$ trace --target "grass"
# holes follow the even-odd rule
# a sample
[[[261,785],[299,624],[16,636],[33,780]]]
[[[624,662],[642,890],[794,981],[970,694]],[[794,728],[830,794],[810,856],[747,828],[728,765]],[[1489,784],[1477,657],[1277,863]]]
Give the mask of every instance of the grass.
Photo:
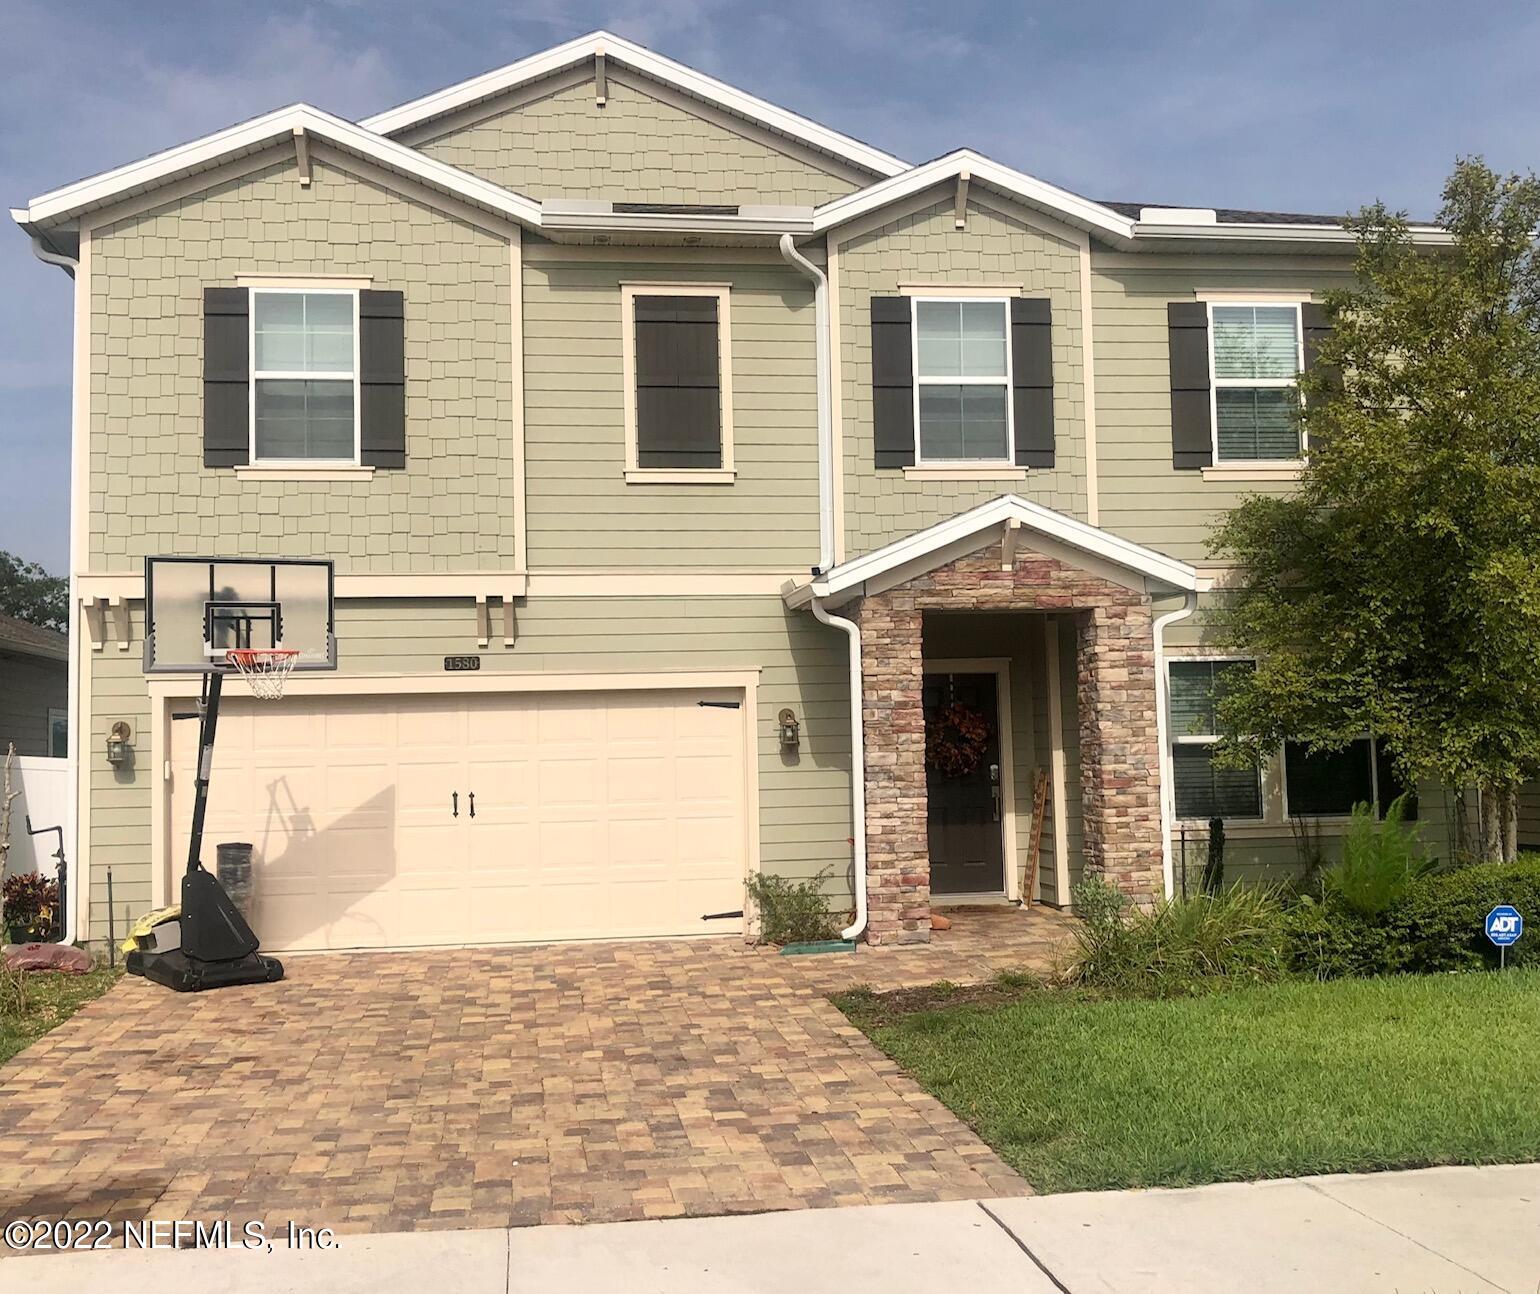
[[[79,1009],[105,992],[116,983],[122,970],[101,964],[85,975],[71,975],[55,972],[28,972],[21,974],[23,1002],[19,1013],[9,1000],[0,1011],[0,1065],[7,1061],[67,1019]]]
[[[1167,1186],[1331,1172],[1540,1160],[1540,1122],[1534,1115],[1534,1075],[1540,1068],[1540,970],[1272,984],[1178,1000],[1099,1000],[1084,992],[1005,986],[879,996],[864,991],[834,1001],[881,1048],[969,1124],[1040,1192]]]

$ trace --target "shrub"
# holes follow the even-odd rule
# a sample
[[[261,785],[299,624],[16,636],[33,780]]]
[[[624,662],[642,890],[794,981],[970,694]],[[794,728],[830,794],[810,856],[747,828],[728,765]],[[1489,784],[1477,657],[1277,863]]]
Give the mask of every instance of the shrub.
[[[1526,855],[1511,863],[1481,863],[1424,876],[1411,885],[1404,899],[1387,917],[1391,934],[1402,946],[1401,969],[1424,973],[1481,968],[1498,964],[1498,950],[1485,938],[1484,918],[1497,904],[1510,903],[1537,926],[1506,951],[1508,964],[1540,964],[1540,855]]]
[[[839,929],[821,890],[827,875],[826,869],[810,880],[796,881],[771,873],[757,873],[749,876],[746,883],[749,897],[758,910],[760,922],[760,938],[762,942],[781,945],[838,939]]]
[[[1078,983],[1127,995],[1161,997],[1188,994],[1223,983],[1272,981],[1287,973],[1291,952],[1282,907],[1274,891],[1264,888],[1232,887],[1217,894],[1163,901],[1148,911],[1135,911],[1126,922],[1114,919],[1082,924],[1076,931],[1077,949],[1069,976]]]
[[[1284,916],[1284,926],[1288,941],[1290,969],[1295,973],[1321,980],[1383,974],[1397,968],[1397,951],[1384,924],[1363,916],[1341,903],[1302,896],[1298,903],[1289,907]]]
[[[5,880],[0,896],[3,900],[3,921],[20,942],[47,941],[54,937],[57,925],[59,894],[57,881],[37,873],[18,873]]]
[[[1098,929],[1121,926],[1127,902],[1126,896],[1115,886],[1100,878],[1087,876],[1071,888],[1071,899],[1074,914],[1087,926]]]
[[[1341,861],[1326,871],[1323,882],[1329,899],[1335,900],[1363,917],[1378,917],[1403,899],[1413,881],[1431,869],[1432,863],[1425,857],[1417,829],[1402,823],[1407,796],[1401,795],[1391,804],[1383,820],[1378,819],[1372,806],[1361,803],[1353,807],[1349,828],[1344,838]]]

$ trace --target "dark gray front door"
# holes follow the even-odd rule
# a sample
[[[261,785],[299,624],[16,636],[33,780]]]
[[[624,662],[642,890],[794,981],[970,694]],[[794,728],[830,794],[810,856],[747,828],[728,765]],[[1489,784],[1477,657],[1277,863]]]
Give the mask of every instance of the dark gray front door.
[[[1000,893],[1004,890],[1004,860],[1001,817],[997,679],[993,674],[926,674],[923,697],[927,731],[927,782],[931,892],[940,895]],[[948,722],[949,717],[959,720],[962,727]]]

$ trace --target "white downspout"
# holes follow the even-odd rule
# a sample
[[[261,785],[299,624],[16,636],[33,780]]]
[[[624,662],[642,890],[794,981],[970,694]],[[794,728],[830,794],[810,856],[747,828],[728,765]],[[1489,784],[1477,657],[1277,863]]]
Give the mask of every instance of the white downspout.
[[[824,573],[832,567],[834,559],[833,453],[832,403],[828,286],[827,275],[796,249],[792,234],[783,234],[778,246],[784,259],[813,281],[815,288],[815,324],[818,457],[820,529],[820,553],[817,573]]]
[[[841,629],[848,636],[849,650],[852,806],[855,911],[852,924],[841,932],[841,939],[854,940],[864,932],[868,917],[865,819],[863,699],[860,628],[855,622],[847,618],[830,614],[815,596],[809,604],[813,615],[820,623]]]
[[[828,281],[826,274],[797,250],[792,235],[784,234],[778,244],[783,258],[813,281],[815,292],[815,326],[820,553],[816,574],[827,572],[834,563],[833,433]],[[840,935],[845,940],[857,939],[865,930],[868,919],[865,813],[863,696],[860,628],[853,620],[830,614],[816,596],[809,604],[813,615],[822,624],[840,629],[848,636],[851,759],[854,920]]]
[[[80,615],[76,573],[83,555],[75,551],[75,510],[83,505],[73,485],[76,465],[72,463],[68,587],[69,602],[67,628],[69,659],[69,679],[67,693],[67,764],[70,780],[66,829],[69,850],[66,907],[63,917],[67,939],[89,938],[89,930],[83,936],[77,924],[83,879],[79,868],[80,856],[77,816],[82,755],[77,737],[81,720],[79,688],[80,670]],[[33,254],[40,262],[64,269],[74,281],[80,268],[78,259],[47,249],[40,234],[29,233]],[[78,407],[79,375],[72,373],[72,454],[78,451],[75,431],[82,413]],[[79,299],[74,302],[74,310],[79,312]],[[71,343],[72,357],[77,348]]]
[[[1158,761],[1164,897],[1170,899],[1174,893],[1174,866],[1172,844],[1174,813],[1174,794],[1170,742],[1168,731],[1167,674],[1164,653],[1164,631],[1166,626],[1191,616],[1197,607],[1197,592],[1186,591],[1182,607],[1156,617],[1153,623],[1153,640],[1156,677],[1157,739],[1159,744]]]

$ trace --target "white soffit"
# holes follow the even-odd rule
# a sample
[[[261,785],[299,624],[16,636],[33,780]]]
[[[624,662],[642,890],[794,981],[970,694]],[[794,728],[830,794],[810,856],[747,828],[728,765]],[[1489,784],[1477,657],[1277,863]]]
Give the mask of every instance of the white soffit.
[[[599,55],[676,89],[879,176],[891,176],[910,169],[906,161],[768,102],[602,29],[362,120],[365,129],[390,135],[561,71]]]

